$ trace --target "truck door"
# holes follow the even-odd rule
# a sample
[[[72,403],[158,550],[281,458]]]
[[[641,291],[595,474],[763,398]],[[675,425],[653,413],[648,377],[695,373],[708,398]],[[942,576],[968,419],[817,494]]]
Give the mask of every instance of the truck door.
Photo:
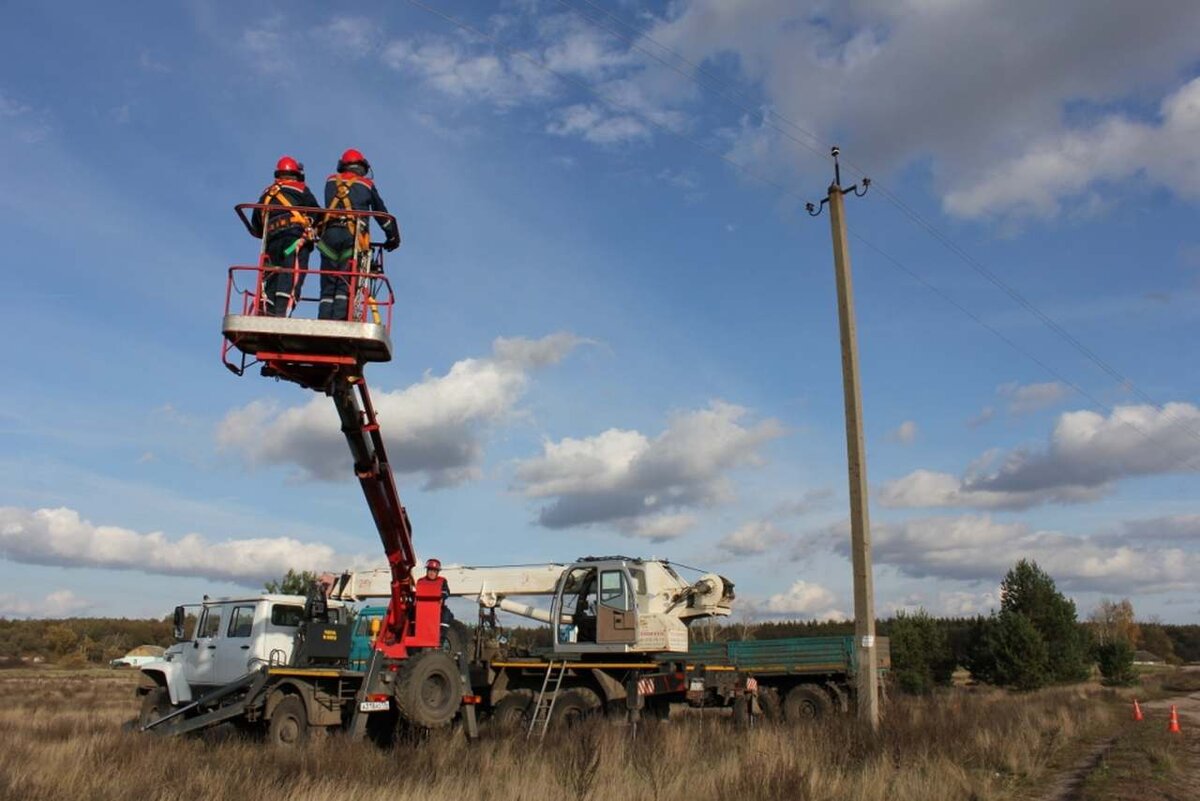
[[[215,669],[217,642],[220,638],[224,606],[205,606],[197,623],[196,636],[190,648],[184,648],[184,677],[192,687],[218,684],[215,678]]]
[[[224,636],[216,640],[217,647],[213,679],[215,684],[226,684],[246,674],[249,670],[248,663],[253,654],[253,626],[256,606],[253,602],[226,607],[229,611],[229,618],[224,628]]]
[[[599,603],[597,613],[597,644],[632,644],[636,642],[637,632],[637,613],[630,580],[624,569],[614,568],[601,570],[599,580]]]

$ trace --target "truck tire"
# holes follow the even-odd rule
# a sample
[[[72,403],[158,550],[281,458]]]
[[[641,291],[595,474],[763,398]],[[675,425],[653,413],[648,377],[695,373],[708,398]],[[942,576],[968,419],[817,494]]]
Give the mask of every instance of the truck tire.
[[[296,695],[286,695],[275,707],[268,722],[267,731],[268,742],[279,747],[295,747],[307,742],[309,735],[309,728],[306,708],[303,699]]]
[[[811,684],[802,684],[794,687],[788,692],[783,705],[784,716],[787,721],[793,723],[800,721],[814,721],[822,719],[828,716],[831,710],[832,703],[830,697],[821,687]]]
[[[492,710],[491,720],[493,727],[499,731],[512,732],[523,730],[528,728],[533,702],[533,694],[531,690],[522,689],[510,692],[501,699]]]
[[[466,653],[470,642],[470,635],[466,625],[457,620],[452,619],[448,626],[442,627],[441,642],[442,649],[456,657],[458,653]]]
[[[143,728],[169,713],[172,709],[168,690],[164,687],[159,686],[152,689],[143,696],[139,712],[139,726]]]
[[[551,713],[550,726],[555,727],[570,727],[578,724],[589,717],[601,711],[602,705],[600,697],[591,689],[584,687],[577,687],[561,691],[556,699]]]
[[[462,701],[462,680],[455,659],[446,651],[438,649],[418,652],[407,659],[398,672],[394,695],[402,719],[418,727],[430,729],[448,726],[459,711]]]

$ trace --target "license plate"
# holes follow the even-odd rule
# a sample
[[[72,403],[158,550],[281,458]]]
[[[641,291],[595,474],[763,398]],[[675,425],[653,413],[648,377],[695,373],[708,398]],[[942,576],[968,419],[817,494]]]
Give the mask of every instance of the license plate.
[[[359,705],[360,712],[366,712],[387,711],[389,708],[389,701],[362,701]]]

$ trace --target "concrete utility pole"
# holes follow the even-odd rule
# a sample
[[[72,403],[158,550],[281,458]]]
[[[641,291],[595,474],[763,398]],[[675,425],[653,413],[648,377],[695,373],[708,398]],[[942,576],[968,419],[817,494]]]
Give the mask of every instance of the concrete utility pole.
[[[859,717],[875,730],[879,728],[878,660],[875,639],[875,617],[866,464],[853,291],[848,243],[844,217],[844,197],[848,192],[862,197],[870,185],[870,178],[863,178],[861,192],[857,184],[843,190],[840,184],[839,148],[834,146],[831,153],[834,160],[835,178],[819,205],[807,204],[809,214],[816,217],[827,202],[829,207],[837,292],[843,375],[845,419],[847,443],[857,668],[857,705]]]

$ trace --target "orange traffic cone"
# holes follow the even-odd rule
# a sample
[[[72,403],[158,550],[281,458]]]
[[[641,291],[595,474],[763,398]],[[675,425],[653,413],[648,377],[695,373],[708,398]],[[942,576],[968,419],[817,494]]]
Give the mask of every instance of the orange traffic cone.
[[[1136,697],[1133,701],[1132,720],[1138,722],[1145,720],[1143,714]]]
[[[1181,733],[1181,732],[1176,705],[1171,705],[1170,718],[1168,729],[1168,733]]]

